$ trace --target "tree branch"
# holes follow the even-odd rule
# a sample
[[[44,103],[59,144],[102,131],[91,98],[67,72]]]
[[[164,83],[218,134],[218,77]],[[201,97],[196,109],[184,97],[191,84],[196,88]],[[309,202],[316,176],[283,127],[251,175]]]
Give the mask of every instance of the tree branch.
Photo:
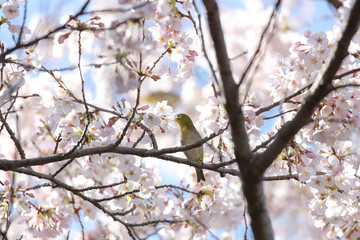
[[[241,85],[246,77],[250,69],[253,65],[256,60],[257,57],[260,52],[265,36],[274,20],[277,14],[281,4],[281,0],[277,0],[277,1],[268,21],[267,24],[263,30],[257,48],[254,53],[251,59],[242,75],[238,84],[239,85]]]
[[[0,110],[0,121],[2,122],[15,145],[19,153],[21,158],[24,159],[26,158],[25,152],[24,151],[19,140],[16,138],[15,134],[9,125],[4,118],[2,114],[1,109]]]
[[[297,96],[305,91],[312,86],[313,83],[310,83],[302,88],[296,92],[284,98],[283,99],[273,103],[274,104],[268,105],[270,106],[263,107],[256,111],[256,116],[260,115],[262,113],[270,110],[275,107],[280,105],[288,101],[294,97]]]
[[[204,36],[202,28],[201,20],[201,16],[199,11],[195,2],[195,0],[192,0],[192,3],[197,14],[198,22],[198,27],[197,29],[195,23],[194,26],[196,30],[196,32],[199,37],[201,41],[201,48],[203,52],[205,58],[207,62],[211,73],[212,81],[212,86],[214,94],[214,96],[218,96],[219,92],[218,94],[217,88],[219,84],[218,78],[217,77],[216,72],[210,59],[207,53],[205,43]]]
[[[239,98],[238,87],[235,82],[232,73],[225,43],[224,34],[222,28],[217,4],[215,0],[204,0],[203,3],[207,12],[208,24],[212,39],[213,39],[214,47],[216,54],[217,62],[220,73],[221,81],[221,93],[222,97],[225,102],[225,107],[228,113],[230,126],[231,126],[232,138],[235,148],[235,155],[240,167],[249,163],[252,158],[252,154],[248,142],[248,138],[244,122],[244,116],[238,100]]]
[[[33,45],[44,39],[46,39],[50,37],[53,34],[65,28],[70,21],[77,18],[79,16],[83,14],[86,8],[90,2],[90,0],[87,0],[82,7],[75,15],[70,17],[68,21],[67,21],[62,25],[50,31],[42,36],[41,36],[30,41],[25,43],[17,44],[13,47],[8,49],[3,53],[0,56],[0,62],[3,62],[8,54],[9,54],[20,48],[24,47],[28,47]]]
[[[98,154],[106,153],[129,154],[142,157],[154,157],[173,162],[210,170],[237,176],[240,175],[238,171],[231,169],[226,169],[222,167],[235,163],[232,161],[214,164],[205,164],[165,154],[180,152],[201,146],[206,142],[222,133],[224,130],[218,133],[214,133],[209,136],[190,144],[182,146],[162,149],[158,150],[154,149],[155,150],[144,149],[110,145],[82,149],[78,149],[69,154],[68,152],[64,153],[56,154],[49,156],[34,158],[23,159],[15,161],[11,160],[0,159],[0,169],[5,171],[12,170],[23,167],[42,165],[50,163],[63,161],[69,159],[71,159]]]
[[[126,227],[130,236],[132,236],[128,223],[127,223],[122,220],[112,212],[108,210],[102,205],[96,201],[91,198],[80,192],[76,191],[76,189],[69,185],[68,185],[61,181],[49,175],[40,173],[29,169],[22,168],[18,168],[13,170],[17,172],[25,174],[30,176],[34,176],[40,179],[45,179],[51,182],[57,186],[67,190],[71,192],[86,201],[91,203],[95,207],[102,211],[106,214],[110,215],[114,221],[120,222],[122,224]]]
[[[250,149],[246,128],[245,129],[244,117],[239,100],[239,86],[235,82],[232,74],[225,44],[224,35],[221,25],[218,8],[217,4],[215,0],[202,0],[207,12],[208,24],[213,41],[222,84],[221,89],[222,98],[225,102],[225,106],[229,119],[235,155],[241,173],[242,187],[243,192],[248,205],[248,211],[251,221],[251,226],[255,239],[273,239],[273,232],[270,219],[267,212],[263,188],[262,181],[262,174],[257,168],[253,166],[253,154]]]
[[[357,0],[352,7],[346,26],[339,41],[335,45],[326,62],[321,72],[320,72],[310,90],[310,93],[294,118],[294,119],[284,125],[278,132],[275,139],[262,154],[258,155],[256,163],[257,167],[264,172],[270,166],[273,161],[286,145],[295,135],[297,132],[311,120],[311,116],[315,108],[318,104],[333,88],[332,81],[343,60],[348,54],[347,50],[351,40],[355,33],[358,31],[360,22],[360,0]]]
[[[360,68],[356,68],[354,69],[353,69],[338,75],[335,75],[333,79],[339,79],[346,76],[360,71]]]
[[[338,0],[327,0],[329,4],[331,4],[335,9],[339,9],[342,5],[342,2]]]

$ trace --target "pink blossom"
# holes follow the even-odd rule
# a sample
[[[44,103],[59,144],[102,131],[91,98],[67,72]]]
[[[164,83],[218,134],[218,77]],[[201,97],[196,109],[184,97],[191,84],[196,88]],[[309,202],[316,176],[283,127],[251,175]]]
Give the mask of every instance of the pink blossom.
[[[140,179],[141,173],[142,173],[141,168],[137,167],[133,165],[126,168],[124,172],[126,177],[128,180],[137,181]]]
[[[7,1],[9,2],[5,2],[2,6],[2,10],[6,18],[11,19],[13,19],[19,16],[19,3],[18,3],[15,1]]]
[[[144,122],[147,127],[151,128],[155,126],[159,126],[161,124],[161,120],[160,117],[151,112],[150,112],[144,115]]]
[[[167,101],[165,100],[166,101],[158,102],[157,103],[155,109],[155,111],[156,115],[161,116],[165,115],[169,115],[173,110],[173,108],[171,106],[167,105]]]
[[[21,29],[22,26],[20,25],[12,25],[10,21],[7,21],[9,31],[13,33],[20,33]],[[25,38],[26,33],[27,34],[31,34],[31,30],[26,26],[23,27],[22,38]]]
[[[313,47],[316,49],[323,49],[327,48],[328,43],[328,39],[325,33],[323,32],[312,32],[310,36],[308,37],[307,42],[308,45]]]

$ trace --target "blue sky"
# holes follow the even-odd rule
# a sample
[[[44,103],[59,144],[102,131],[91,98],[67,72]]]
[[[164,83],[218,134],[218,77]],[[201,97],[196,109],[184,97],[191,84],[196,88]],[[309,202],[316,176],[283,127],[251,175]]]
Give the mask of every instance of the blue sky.
[[[65,0],[61,1],[47,0],[32,0],[28,2],[28,22],[34,16],[40,14],[58,19],[66,14],[73,13],[79,9],[84,1],[79,1]],[[302,32],[308,29],[319,31],[331,30],[334,24],[333,17],[334,13],[328,3],[324,0],[310,0],[314,2],[315,8],[313,16],[314,21],[300,30],[302,34]],[[10,45],[10,48],[13,44],[13,41],[7,29],[7,25],[5,24],[0,27],[0,41]],[[242,7],[242,1],[230,0],[221,0],[221,3],[229,7],[234,8]],[[239,235],[243,236],[244,231],[244,227],[239,227]],[[21,24],[22,18],[18,18],[13,24]],[[24,9],[23,4],[20,10],[21,16]],[[169,179],[168,183],[173,181]],[[1,1],[2,4],[5,1]],[[91,223],[90,226],[94,226]],[[74,228],[78,228],[77,226]]]

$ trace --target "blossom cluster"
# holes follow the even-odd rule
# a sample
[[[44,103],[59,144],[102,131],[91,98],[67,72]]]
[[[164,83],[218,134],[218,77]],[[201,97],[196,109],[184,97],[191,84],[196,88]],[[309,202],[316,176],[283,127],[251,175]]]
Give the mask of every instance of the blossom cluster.
[[[278,158],[270,172],[277,172],[277,168],[283,173],[287,173],[291,167],[293,172],[298,174],[299,180],[313,193],[313,199],[309,201],[309,208],[316,221],[315,226],[327,229],[328,238],[344,237],[351,238],[359,238],[360,228],[358,221],[358,212],[360,211],[358,203],[358,195],[360,184],[359,175],[360,171],[359,152],[354,147],[358,133],[358,128],[360,123],[359,112],[360,97],[356,87],[360,79],[357,73],[350,73],[333,81],[334,89],[319,104],[312,116],[312,121],[301,130],[290,145]],[[328,34],[323,32],[315,32],[307,31],[305,34],[306,42],[297,42],[291,47],[289,57],[278,59],[273,81],[271,82],[273,91],[271,93],[274,100],[281,100],[295,92],[300,93],[284,103],[281,109],[284,122],[292,119],[310,92],[309,89],[321,70],[336,40],[336,33],[340,33],[335,27],[335,35]],[[337,74],[345,73],[359,67],[359,62],[356,58],[357,55],[351,54],[345,59]],[[354,51],[349,49],[350,53]]]
[[[26,26],[16,25],[17,24],[12,24],[11,21],[20,16],[20,11],[19,13],[20,3],[22,3],[25,1],[21,0],[9,0],[11,1],[7,1],[2,4],[2,12],[5,18],[2,18],[0,24],[6,23],[8,26],[8,30],[13,33],[18,33],[22,32],[22,39],[25,39],[25,34],[29,34],[31,33],[30,29]]]
[[[158,234],[166,236],[174,235],[179,231],[202,238],[206,235],[206,231],[199,223],[211,220],[210,228],[223,228],[222,222],[229,218],[233,219],[227,226],[228,231],[235,230],[239,222],[237,217],[243,214],[242,196],[237,192],[240,185],[239,179],[228,176],[222,178],[218,173],[206,171],[207,182],[203,184],[196,183],[194,174],[184,177],[183,188],[191,187],[196,193],[186,194],[174,188],[163,185],[157,170],[145,159],[134,156],[109,153],[103,153],[77,159],[63,170],[58,172],[56,178],[82,192],[85,197],[93,199],[103,199],[105,210],[113,213],[132,212],[123,216],[122,220],[131,223],[136,223],[166,219],[185,220],[174,229],[164,225]],[[82,148],[92,148],[114,144],[124,130],[129,120],[133,115],[132,122],[127,129],[124,139],[119,146],[129,148],[140,147],[145,148],[152,147],[151,133],[169,134],[174,125],[173,108],[165,101],[159,102],[153,107],[146,105],[135,107],[123,97],[112,107],[113,111],[111,115],[94,111],[84,112],[84,105],[74,99],[74,94],[62,81],[60,86],[56,87],[57,91],[53,89],[41,93],[41,105],[51,112],[44,122],[37,136],[43,140],[52,139],[53,143],[41,148],[42,154],[58,149],[57,152],[67,152],[75,147]],[[81,196],[74,195],[63,189],[49,189],[47,185],[41,183],[34,189],[25,186],[18,189],[25,194],[12,196],[16,211],[22,216],[17,224],[26,224],[29,236],[39,238],[46,236],[52,238],[62,234],[66,234],[68,228],[80,215],[87,221],[96,220],[99,210]],[[210,98],[207,106],[197,107],[202,115],[199,123],[203,122],[207,129],[207,133],[216,132],[226,127],[226,116],[219,101],[215,98]],[[223,162],[232,159],[231,153],[232,148],[226,146],[227,139],[224,135],[229,133],[225,132],[223,136],[225,140],[219,145],[219,149],[214,151],[214,146],[207,148],[208,153],[205,157],[204,162],[219,162],[220,154]],[[54,175],[64,164],[60,162],[41,167],[36,167],[35,170]],[[149,226],[142,229],[143,234],[153,231],[155,227]],[[210,127],[217,116],[218,127],[214,128]],[[194,225],[192,230],[186,227],[188,220]],[[3,206],[4,219],[6,219],[6,208]],[[91,234],[104,234],[104,232],[94,232]],[[210,116],[207,109],[213,109]],[[111,231],[106,234],[117,234]],[[223,114],[219,118],[220,110]],[[55,78],[61,79],[60,75]],[[9,191],[3,190],[4,194]]]
[[[18,139],[28,159],[54,155],[65,159],[28,169],[29,176],[0,171],[1,224],[13,219],[24,229],[24,236],[16,235],[18,226],[11,223],[9,232],[22,239],[47,238],[70,235],[69,231],[76,222],[80,223],[86,239],[129,237],[130,232],[143,239],[154,233],[165,239],[205,239],[214,231],[226,231],[220,236],[228,240],[244,221],[246,208],[241,191],[241,182],[237,176],[204,169],[206,181],[196,182],[194,167],[177,164],[165,169],[168,175],[181,177],[177,184],[169,184],[159,169],[170,156],[162,154],[144,156],[160,146],[171,147],[179,144],[179,130],[174,120],[177,113],[190,108],[195,110],[198,121],[194,123],[203,137],[219,133],[204,145],[204,163],[230,162],[235,158],[227,114],[220,100],[208,86],[199,91],[194,89],[195,75],[193,70],[200,51],[191,32],[185,29],[187,20],[196,27],[194,10],[190,0],[179,1],[169,0],[150,1],[134,0],[118,0],[119,8],[114,8],[114,3],[105,1],[92,7],[91,16],[72,19],[62,30],[32,46],[9,57],[11,61],[0,68],[5,80],[1,82],[0,103],[1,111],[16,134],[10,139],[1,124],[1,159],[13,159],[20,150],[13,146],[14,136]],[[308,189],[308,207],[316,226],[326,230],[328,238],[359,238],[359,202],[360,174],[359,151],[356,147],[359,127],[360,96],[356,90],[359,80],[359,73],[351,73],[333,80],[334,89],[321,102],[313,114],[312,121],[302,129],[283,151],[267,172],[267,176],[287,175],[301,183],[303,194]],[[277,57],[277,65],[270,84],[272,104],[280,101],[280,113],[272,116],[265,110],[269,103],[256,91],[249,90],[241,101],[245,124],[251,149],[257,153],[263,151],[284,123],[292,119],[308,94],[308,90],[322,69],[340,33],[336,27],[332,33],[306,31],[304,40],[293,44],[287,57]],[[16,25],[12,21],[20,16],[21,0],[8,0],[1,5],[2,16],[0,26],[5,22],[10,32],[20,34],[24,41],[30,32],[26,26]],[[181,95],[181,102],[160,99],[151,106],[143,96],[149,85],[160,86]],[[359,68],[359,32],[351,43],[348,56],[338,71],[338,75]],[[80,74],[46,68],[45,54],[73,64]],[[128,153],[105,152],[67,159],[67,153],[101,149],[111,145]],[[296,200],[288,191],[272,186],[269,191],[276,189],[268,203],[272,206],[289,199]],[[345,19],[349,9],[348,1],[344,1],[344,8],[340,11],[341,19]],[[267,129],[269,119],[279,119],[274,129]],[[233,163],[221,168],[236,172],[237,164]],[[236,61],[232,61],[236,75],[241,74]],[[234,52],[241,52],[245,49],[233,43]],[[287,213],[287,203],[277,207]],[[184,157],[179,152],[170,157]],[[241,42],[235,33],[234,42]],[[297,92],[291,99],[283,99]],[[84,86],[80,86],[84,77]],[[181,89],[183,83],[188,85]]]

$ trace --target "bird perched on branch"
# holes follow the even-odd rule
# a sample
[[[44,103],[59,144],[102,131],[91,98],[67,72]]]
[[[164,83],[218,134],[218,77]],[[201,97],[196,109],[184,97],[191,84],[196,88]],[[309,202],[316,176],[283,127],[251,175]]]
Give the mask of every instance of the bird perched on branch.
[[[191,119],[188,115],[184,114],[178,114],[176,117],[176,121],[180,127],[181,128],[181,132],[180,141],[182,146],[190,144],[202,139],[199,133],[196,129]],[[201,163],[203,162],[203,146],[199,146],[201,147],[194,148],[187,150],[183,151],[185,155],[189,160],[194,161]],[[202,169],[196,168],[197,183],[198,182],[202,181],[201,180],[205,181],[205,177]]]

